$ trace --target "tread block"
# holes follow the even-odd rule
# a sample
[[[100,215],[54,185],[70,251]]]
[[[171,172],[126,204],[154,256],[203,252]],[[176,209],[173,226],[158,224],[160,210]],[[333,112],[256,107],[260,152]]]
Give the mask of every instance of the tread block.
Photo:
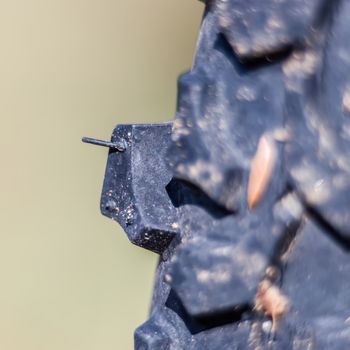
[[[138,350],[168,350],[171,343],[171,341],[164,328],[160,327],[151,319],[137,329],[136,330],[134,335],[135,349]]]
[[[286,126],[291,132],[292,138],[286,145],[285,160],[285,167],[289,173],[290,182],[296,189],[307,205],[332,227],[336,234],[342,237],[350,247],[350,161],[349,157],[350,141],[350,80],[349,76],[350,66],[350,48],[346,43],[350,35],[349,17],[350,13],[350,2],[343,2],[338,10],[336,20],[332,14],[327,14],[332,24],[331,31],[331,40],[325,40],[323,49],[314,48],[301,52],[297,52],[285,66],[283,70],[287,84],[286,105]]]
[[[299,213],[287,217],[285,212],[293,206],[289,203],[279,203],[272,218],[267,212],[261,217],[252,215],[239,222],[234,216],[227,217],[211,222],[205,219],[205,213],[198,209],[191,209],[194,213],[193,222],[187,221],[187,228],[190,232],[195,229],[198,218],[196,211],[201,212],[201,220],[205,222],[207,226],[201,237],[196,236],[186,239],[177,250],[175,256],[170,262],[166,272],[169,283],[180,299],[187,312],[193,317],[204,317],[218,313],[224,313],[228,310],[240,310],[252,305],[260,282],[264,277],[268,267],[273,266],[278,269],[284,264],[281,258],[289,246],[299,226]]]
[[[289,0],[285,1],[265,0],[262,5],[261,0],[223,0],[217,2],[219,23],[219,26],[227,38],[237,55],[242,59],[252,59],[280,51],[288,46],[293,46],[305,42],[306,38],[310,35],[312,30],[315,30],[315,26],[323,8],[328,0]]]
[[[242,251],[237,247],[226,243],[210,242],[201,242],[188,244],[177,254],[177,258],[171,266],[168,273],[171,278],[171,285],[178,295],[188,313],[193,317],[201,317],[212,313],[228,311],[227,309],[251,303],[254,298],[256,291],[256,287],[261,279],[267,264],[266,260],[261,256],[244,261],[242,256],[247,253]]]
[[[350,303],[349,293],[350,285],[349,273],[350,269],[349,253],[346,251],[324,232],[320,226],[308,219],[296,238],[295,244],[288,259],[288,263],[284,275],[282,288],[283,292],[291,301],[290,317],[296,317],[299,324],[304,324],[313,329],[317,343],[313,348],[317,349],[347,349],[350,345],[350,321],[349,317]]]
[[[124,229],[132,243],[158,253],[162,252],[169,244],[178,231],[176,210],[170,200],[165,188],[172,178],[172,173],[165,164],[164,155],[170,141],[171,123],[162,124],[136,125],[120,125],[115,128],[112,137],[112,141],[123,138],[127,144],[125,152],[118,152],[114,150],[109,151],[104,183],[101,198],[101,213],[117,221]]]
[[[176,314],[167,308],[163,307],[151,316],[147,321],[137,328],[134,334],[135,344],[135,350],[179,350],[186,349],[190,346],[191,340],[191,334],[187,331],[183,331],[183,322]]]
[[[215,72],[216,82],[209,78],[193,72],[183,75],[179,81],[179,96],[177,114],[173,126],[172,138],[173,143],[169,150],[168,155],[169,162],[173,167],[175,176],[190,182],[201,188],[208,196],[228,210],[235,212],[241,211],[244,205],[251,160],[255,153],[260,137],[265,133],[272,133],[283,126],[283,105],[278,102],[283,100],[283,82],[279,66],[271,66],[264,71],[254,72],[248,76],[242,77],[237,69],[233,69],[230,63],[225,62],[221,50],[227,50],[224,40],[220,38],[216,45],[219,50],[213,51],[212,58],[221,69]]]

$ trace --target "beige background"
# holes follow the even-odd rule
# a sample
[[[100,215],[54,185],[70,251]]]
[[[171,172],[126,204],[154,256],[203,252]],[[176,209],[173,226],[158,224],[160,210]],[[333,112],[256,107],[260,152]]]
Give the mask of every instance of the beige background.
[[[151,292],[156,256],[129,244],[119,226],[99,214],[99,198],[103,179],[107,150],[80,143],[81,136],[92,136],[108,139],[115,124],[127,122],[146,122],[173,119],[175,108],[177,75],[190,67],[203,7],[199,1],[190,0],[0,0],[0,110],[1,124],[0,147],[1,166],[0,179],[0,349],[13,350],[83,350],[133,349],[133,329],[146,319]]]

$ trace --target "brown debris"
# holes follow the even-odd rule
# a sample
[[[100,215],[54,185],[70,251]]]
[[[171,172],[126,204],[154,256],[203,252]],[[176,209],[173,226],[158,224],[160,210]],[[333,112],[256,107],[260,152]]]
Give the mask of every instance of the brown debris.
[[[266,191],[270,181],[275,165],[277,157],[277,148],[275,143],[273,139],[264,133],[260,138],[256,153],[252,161],[250,174],[248,184],[248,205],[249,209],[253,209],[258,205]]]
[[[269,281],[265,280],[260,283],[257,294],[256,299],[256,305],[255,307],[257,311],[264,311],[264,313],[272,318],[272,327],[271,329],[272,333],[275,333],[277,329],[279,320],[289,309],[289,301],[285,295],[283,295],[278,287],[273,285]]]

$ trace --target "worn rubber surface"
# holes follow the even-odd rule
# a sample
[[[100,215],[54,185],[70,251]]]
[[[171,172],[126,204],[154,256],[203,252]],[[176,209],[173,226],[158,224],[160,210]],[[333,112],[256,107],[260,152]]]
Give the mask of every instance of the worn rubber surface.
[[[350,349],[350,5],[350,0],[207,0],[194,63],[191,71],[180,77],[176,119],[172,124],[120,126],[113,132],[113,139],[126,139],[128,146],[125,152],[110,151],[101,203],[102,212],[120,223],[133,243],[160,254],[150,318],[135,331],[135,350],[270,349],[300,350],[321,349]]]

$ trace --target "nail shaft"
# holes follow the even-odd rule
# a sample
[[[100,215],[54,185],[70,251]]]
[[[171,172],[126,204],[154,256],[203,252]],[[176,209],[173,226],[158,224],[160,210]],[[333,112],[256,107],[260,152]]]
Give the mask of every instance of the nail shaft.
[[[121,152],[125,150],[126,148],[126,147],[125,143],[121,141],[113,142],[106,141],[92,138],[87,137],[83,137],[82,140],[82,142],[100,146],[106,147],[110,148],[115,149]]]

